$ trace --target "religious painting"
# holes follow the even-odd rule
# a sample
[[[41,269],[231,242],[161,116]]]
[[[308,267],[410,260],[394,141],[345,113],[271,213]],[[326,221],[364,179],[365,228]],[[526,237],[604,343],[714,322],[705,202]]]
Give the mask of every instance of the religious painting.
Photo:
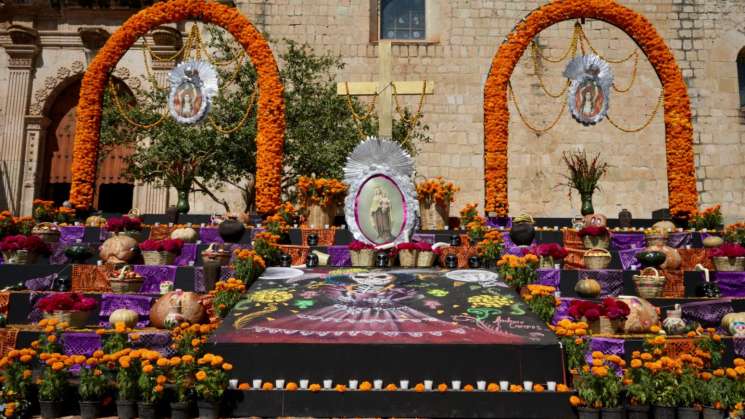
[[[357,146],[348,158],[345,170],[345,183],[350,187],[345,202],[345,217],[350,230],[356,239],[377,246],[389,246],[401,242],[408,241],[414,227],[415,214],[418,210],[418,203],[411,175],[413,171],[413,160],[399,145],[390,141],[371,138]]]
[[[564,75],[571,80],[568,96],[568,104],[572,115],[576,120],[584,125],[593,125],[603,120],[608,113],[611,86],[613,82],[613,74],[608,63],[595,55],[578,56],[570,62],[565,70]]]
[[[215,337],[216,342],[267,343],[404,343],[501,344],[554,343],[553,335],[527,307],[514,291],[498,280],[489,283],[454,280],[435,270],[424,272],[368,270],[332,270],[319,268],[305,273],[303,277],[290,280],[259,280],[252,285],[246,295],[226,318]],[[467,278],[475,272],[470,271],[461,277]]]
[[[186,124],[192,124],[200,121],[208,113],[212,98],[217,94],[218,88],[217,73],[211,65],[204,61],[189,60],[178,65],[170,74],[171,89],[168,100],[170,114],[176,121]]]

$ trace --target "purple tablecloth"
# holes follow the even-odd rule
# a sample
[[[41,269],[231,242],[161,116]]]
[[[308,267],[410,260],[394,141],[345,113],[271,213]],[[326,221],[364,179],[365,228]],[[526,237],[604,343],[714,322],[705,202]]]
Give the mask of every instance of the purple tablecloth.
[[[632,248],[623,250],[619,250],[618,252],[622,267],[625,270],[636,270],[640,269],[641,265],[636,258],[636,254],[642,251],[644,249]]]
[[[329,262],[330,266],[340,267],[351,266],[351,257],[348,246],[342,245],[335,246],[331,246],[327,248],[328,254],[330,255]]]
[[[194,288],[195,292],[199,292],[203,293],[208,291],[206,288],[204,277],[204,268],[200,266],[195,268],[194,273]],[[223,281],[228,279],[232,277],[234,273],[233,269],[228,266],[221,266],[221,271],[219,280]]]
[[[185,243],[182,249],[180,254],[175,258],[174,263],[177,266],[189,266],[189,262],[193,262],[196,263],[197,253],[197,244],[193,243]]]
[[[718,284],[722,297],[745,297],[745,272],[728,272],[716,271],[714,274],[714,280]]]
[[[416,242],[426,242],[432,244],[436,243],[435,242],[435,234],[427,233],[414,233],[411,241]]]
[[[143,277],[144,281],[140,291],[144,293],[160,293],[160,284],[164,281],[170,281],[175,283],[176,270],[177,270],[176,266],[148,265],[134,265],[134,271]]]
[[[217,227],[200,227],[199,232],[199,236],[201,241],[206,244],[215,243],[224,243],[223,239],[220,236]]]
[[[62,339],[63,341],[64,354],[69,355],[81,355],[90,356],[102,346],[101,336],[100,336],[93,332],[65,332]]]
[[[552,320],[552,324],[556,324],[563,319],[575,320],[568,313],[568,311],[572,301],[577,300],[574,298],[563,298],[563,297],[559,299],[560,305],[556,307],[554,315]]]
[[[558,290],[560,283],[561,270],[557,269],[546,269],[542,268],[537,270],[537,279],[536,283],[542,285],[552,286]]]
[[[78,240],[84,240],[85,228],[84,226],[63,226],[59,227],[60,235],[60,241],[67,243],[74,243]]]
[[[612,232],[611,237],[611,249],[616,250],[620,250],[637,249],[637,251],[646,247],[646,241],[643,233]]]
[[[677,248],[682,248],[692,244],[692,238],[693,232],[674,232],[669,234],[667,241],[667,243],[670,247]]]
[[[725,298],[714,301],[701,301],[682,304],[681,306],[683,318],[690,321],[696,321],[700,323],[705,327],[717,327],[721,324],[721,319],[727,314],[734,312],[730,299]]]
[[[592,278],[598,281],[602,287],[601,292],[601,297],[614,296],[620,295],[623,291],[623,270],[578,270],[578,279],[580,280],[588,278]]]
[[[745,357],[745,337],[733,337],[733,345],[735,354],[740,357]]]
[[[508,229],[512,227],[512,219],[509,217],[487,217],[487,226],[491,228],[498,228],[500,227]]]
[[[127,294],[102,294],[99,315],[101,320],[100,324],[103,326],[109,326],[108,318],[116,309],[125,308],[135,311],[140,316],[136,327],[146,327],[149,323],[149,319],[150,309],[154,299],[152,296]]]
[[[616,355],[623,358],[625,353],[624,339],[605,338],[596,337],[591,339],[588,349],[585,355],[586,362],[591,364],[592,360],[592,352],[597,351],[607,355]],[[612,363],[612,367],[614,368],[617,375],[621,375],[623,373],[621,368]]]

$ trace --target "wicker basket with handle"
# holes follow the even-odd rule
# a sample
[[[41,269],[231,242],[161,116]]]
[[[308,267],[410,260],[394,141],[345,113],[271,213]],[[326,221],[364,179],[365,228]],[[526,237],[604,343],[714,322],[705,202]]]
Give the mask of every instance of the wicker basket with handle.
[[[170,252],[164,251],[143,251],[142,254],[145,265],[172,265],[175,259],[176,255]]]
[[[416,267],[418,254],[417,250],[413,249],[403,249],[398,252],[400,267]]]
[[[611,256],[610,252],[606,249],[600,248],[591,248],[584,253],[583,259],[586,269],[595,270],[601,270],[607,268],[611,261]]]
[[[138,275],[134,278],[127,278],[127,272],[130,268],[129,264],[121,268],[118,275],[109,277],[109,283],[111,288],[114,293],[132,293],[139,292],[144,281],[143,277]]]
[[[201,253],[203,262],[215,262],[222,266],[226,265],[229,263],[231,256],[231,252],[221,247],[217,243],[212,243]]]
[[[633,276],[633,280],[637,288],[638,295],[643,298],[647,299],[652,298],[657,298],[662,296],[663,289],[665,282],[665,277],[659,274],[659,273],[654,267],[647,267],[640,272],[640,274]]]
[[[46,319],[56,319],[60,323],[66,323],[72,328],[81,328],[85,326],[91,314],[91,311],[56,311],[52,312],[45,312],[43,316]]]
[[[424,268],[432,267],[434,263],[436,256],[435,252],[429,251],[420,251],[417,256],[417,267]]]

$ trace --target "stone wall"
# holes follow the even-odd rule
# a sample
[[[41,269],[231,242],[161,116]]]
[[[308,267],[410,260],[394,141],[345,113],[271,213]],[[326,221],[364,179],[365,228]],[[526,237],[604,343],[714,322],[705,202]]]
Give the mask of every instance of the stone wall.
[[[433,142],[421,145],[416,168],[422,176],[444,176],[462,187],[453,211],[470,202],[483,202],[483,86],[491,61],[503,39],[521,18],[546,1],[498,0],[427,0],[427,43],[393,45],[395,80],[434,80],[435,94],[427,97],[424,112]],[[619,0],[651,20],[674,53],[688,83],[694,113],[695,147],[698,185],[703,207],[722,202],[724,212],[732,218],[745,218],[745,136],[739,107],[736,56],[745,45],[745,6],[739,0]],[[580,206],[575,194],[570,201],[567,188],[559,186],[565,171],[560,159],[564,150],[584,149],[591,153],[599,152],[613,166],[595,197],[595,210],[611,215],[626,207],[637,217],[649,217],[651,211],[667,206],[667,185],[662,110],[655,115],[647,128],[637,133],[623,133],[605,121],[594,127],[580,126],[565,111],[552,130],[539,135],[527,128],[514,106],[510,104],[509,182],[511,213],[529,212],[535,216],[573,216]],[[347,66],[338,74],[338,81],[371,81],[377,77],[377,47],[370,36],[370,0],[236,0],[238,9],[261,29],[270,35],[277,56],[283,37],[308,43],[320,52],[328,51],[341,55]],[[2,29],[12,23],[31,25],[41,33],[43,47],[32,77],[29,106],[33,104],[33,94],[45,88],[46,79],[57,77],[59,68],[71,66],[74,61],[86,62],[86,53],[77,35],[77,29],[92,22],[81,13],[47,14],[0,19],[0,43],[8,44]],[[660,95],[660,82],[645,56],[641,55],[634,84],[629,92],[612,94],[610,115],[619,126],[630,128],[642,126],[652,114]],[[525,120],[537,127],[544,127],[554,122],[563,101],[549,97],[543,91],[529,50],[522,58],[511,80]],[[588,19],[583,27],[593,46],[603,55],[613,60],[628,56],[637,47],[622,31],[605,23]],[[563,22],[544,31],[537,39],[543,55],[558,58],[568,47],[574,22]],[[561,73],[565,64],[542,61],[537,69],[550,93],[556,93],[564,87]],[[4,114],[10,73],[7,54],[0,54],[0,108]],[[618,88],[625,89],[632,80],[634,59],[613,65]],[[117,12],[105,12],[97,15],[95,24],[111,31],[127,16]],[[129,53],[122,64],[135,75],[143,72],[139,50]],[[205,198],[193,197],[193,210],[199,212],[219,211]],[[418,97],[408,97],[405,101],[415,108]],[[0,118],[0,129],[5,133],[5,118]],[[146,192],[139,200],[151,202]],[[158,206],[164,206],[165,199],[158,199]]]

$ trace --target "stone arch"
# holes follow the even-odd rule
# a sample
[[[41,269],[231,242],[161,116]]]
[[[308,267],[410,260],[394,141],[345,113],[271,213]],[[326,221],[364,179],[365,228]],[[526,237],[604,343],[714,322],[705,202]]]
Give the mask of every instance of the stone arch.
[[[672,53],[650,22],[640,14],[611,0],[555,0],[532,11],[527,17],[520,21],[500,46],[494,58],[485,84],[484,99],[484,118],[485,200],[485,209],[500,216],[508,216],[508,192],[507,187],[509,120],[507,89],[510,78],[520,58],[533,38],[543,30],[554,24],[568,20],[587,18],[602,20],[619,28],[635,41],[648,58],[659,77],[663,87],[664,99],[664,113],[669,199],[669,208],[672,216],[685,217],[696,210],[698,200],[693,151],[693,133],[690,104],[686,86],[679,68]]]
[[[139,12],[130,18],[113,34],[99,51],[86,72],[82,83],[75,136],[70,201],[79,208],[90,208],[93,201],[99,143],[99,136],[103,92],[110,73],[124,54],[138,38],[157,26],[189,19],[196,19],[221,26],[231,33],[244,48],[256,69],[258,76],[257,84],[259,89],[257,122],[258,130],[256,141],[257,145],[256,202],[258,212],[270,212],[278,206],[281,193],[281,176],[285,126],[283,88],[279,75],[278,67],[268,43],[250,22],[235,8],[218,3],[201,0],[174,0],[166,2],[160,2]]]

